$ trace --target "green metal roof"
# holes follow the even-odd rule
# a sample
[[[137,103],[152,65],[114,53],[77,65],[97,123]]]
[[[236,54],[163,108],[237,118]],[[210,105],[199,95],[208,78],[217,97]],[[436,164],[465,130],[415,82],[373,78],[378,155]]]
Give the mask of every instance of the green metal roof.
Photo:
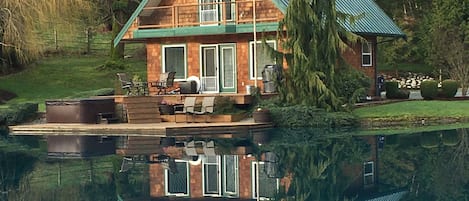
[[[350,23],[342,24],[347,30],[358,34],[367,35],[373,35],[391,37],[406,37],[404,32],[395,24],[373,0],[336,0],[336,7],[338,11],[356,16],[361,15],[353,24]],[[131,25],[140,14],[145,6],[150,2],[160,2],[157,0],[143,0],[114,40],[114,46],[117,46]],[[285,14],[288,4],[288,0],[272,0],[275,5]]]
[[[353,24],[349,23],[343,24],[343,25],[347,30],[358,34],[369,35],[373,35],[391,37],[406,37],[404,32],[394,23],[392,19],[387,16],[383,10],[372,0],[336,0],[336,9],[341,12],[355,16],[361,15]],[[277,7],[285,14],[288,4],[289,0],[272,0]]]

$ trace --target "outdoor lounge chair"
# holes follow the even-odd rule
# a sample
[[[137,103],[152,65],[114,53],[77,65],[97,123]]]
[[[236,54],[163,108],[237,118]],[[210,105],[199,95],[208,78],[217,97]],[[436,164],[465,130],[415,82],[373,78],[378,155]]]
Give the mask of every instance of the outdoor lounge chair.
[[[209,114],[213,114],[214,111],[215,97],[204,97],[200,111],[196,111],[190,112],[188,113],[192,114],[192,119],[194,119],[194,116],[197,115],[205,115],[205,122],[207,122]]]
[[[194,113],[194,109],[196,100],[196,97],[185,97],[184,104],[182,110],[183,111],[175,111],[175,121],[177,124],[177,114],[185,114],[186,120],[186,122],[188,122],[187,118],[188,114],[190,114]]]
[[[158,90],[157,94],[159,95],[162,94],[166,94],[166,90],[169,88],[173,87],[175,76],[176,72],[167,72],[165,73],[161,73],[160,76],[159,80],[155,82],[151,82],[151,85],[152,87],[156,87]]]

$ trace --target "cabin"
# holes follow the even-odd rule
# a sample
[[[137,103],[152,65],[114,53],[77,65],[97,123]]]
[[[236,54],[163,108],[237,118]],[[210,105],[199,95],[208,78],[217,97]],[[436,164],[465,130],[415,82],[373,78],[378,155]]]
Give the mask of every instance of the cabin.
[[[267,65],[276,65],[274,61],[263,50],[262,39],[266,38],[267,44],[277,49],[281,47],[275,39],[279,21],[284,17],[289,0],[143,0],[115,39],[114,44],[133,42],[144,42],[146,46],[147,58],[147,81],[157,81],[161,72],[176,72],[175,82],[185,82],[191,77],[196,77],[200,84],[199,93],[212,93],[247,94],[252,86],[263,88],[262,72]],[[342,54],[349,64],[362,71],[372,79],[370,95],[375,95],[377,83],[377,37],[405,38],[405,34],[396,25],[373,0],[336,0],[336,10],[360,17],[355,23],[342,25],[348,30],[365,38],[366,42],[352,45],[351,50]],[[150,89],[150,94],[156,94],[156,89]]]

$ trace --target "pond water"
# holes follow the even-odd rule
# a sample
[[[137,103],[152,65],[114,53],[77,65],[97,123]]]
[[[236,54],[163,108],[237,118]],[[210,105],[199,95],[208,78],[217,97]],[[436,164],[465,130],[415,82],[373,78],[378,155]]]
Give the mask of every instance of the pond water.
[[[414,133],[387,135],[351,135],[347,133],[321,134],[317,131],[288,129],[270,132],[271,137],[257,136],[235,139],[198,139],[194,138],[172,141],[164,141],[159,148],[144,148],[150,140],[146,139],[132,149],[132,141],[137,142],[138,138],[120,138],[116,140],[119,153],[138,152],[135,147],[152,150],[148,153],[130,154],[125,158],[119,155],[91,156],[48,154],[46,142],[35,137],[18,137],[0,140],[0,200],[48,200],[162,200],[173,197],[178,197],[182,199],[249,200],[285,199],[290,200],[318,200],[322,201],[335,200],[465,200],[469,200],[469,140],[468,129],[443,130]]]

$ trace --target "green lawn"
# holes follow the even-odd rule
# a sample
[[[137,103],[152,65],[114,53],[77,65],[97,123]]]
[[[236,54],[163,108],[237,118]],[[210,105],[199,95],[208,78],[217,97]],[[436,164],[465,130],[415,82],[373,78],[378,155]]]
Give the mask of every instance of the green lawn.
[[[79,57],[52,57],[43,59],[36,64],[19,73],[2,77],[0,77],[0,89],[11,91],[19,96],[7,103],[28,102],[33,102],[44,103],[45,100],[52,99],[72,97],[81,92],[86,91],[94,90],[102,88],[116,88],[118,85],[115,72],[125,72],[131,75],[135,74],[139,75],[142,79],[146,79],[146,61],[134,59],[126,59],[125,63],[129,64],[130,68],[122,70],[98,70],[97,67],[105,63],[108,57],[102,57],[83,56]],[[43,110],[43,106],[41,103],[40,110]]]
[[[442,118],[446,117],[459,118],[469,118],[469,101],[435,101],[437,100],[430,101],[421,100],[417,101],[407,101],[395,103],[386,104],[377,106],[357,108],[352,112],[361,118],[378,118],[401,119],[403,120],[410,119],[431,117]]]

